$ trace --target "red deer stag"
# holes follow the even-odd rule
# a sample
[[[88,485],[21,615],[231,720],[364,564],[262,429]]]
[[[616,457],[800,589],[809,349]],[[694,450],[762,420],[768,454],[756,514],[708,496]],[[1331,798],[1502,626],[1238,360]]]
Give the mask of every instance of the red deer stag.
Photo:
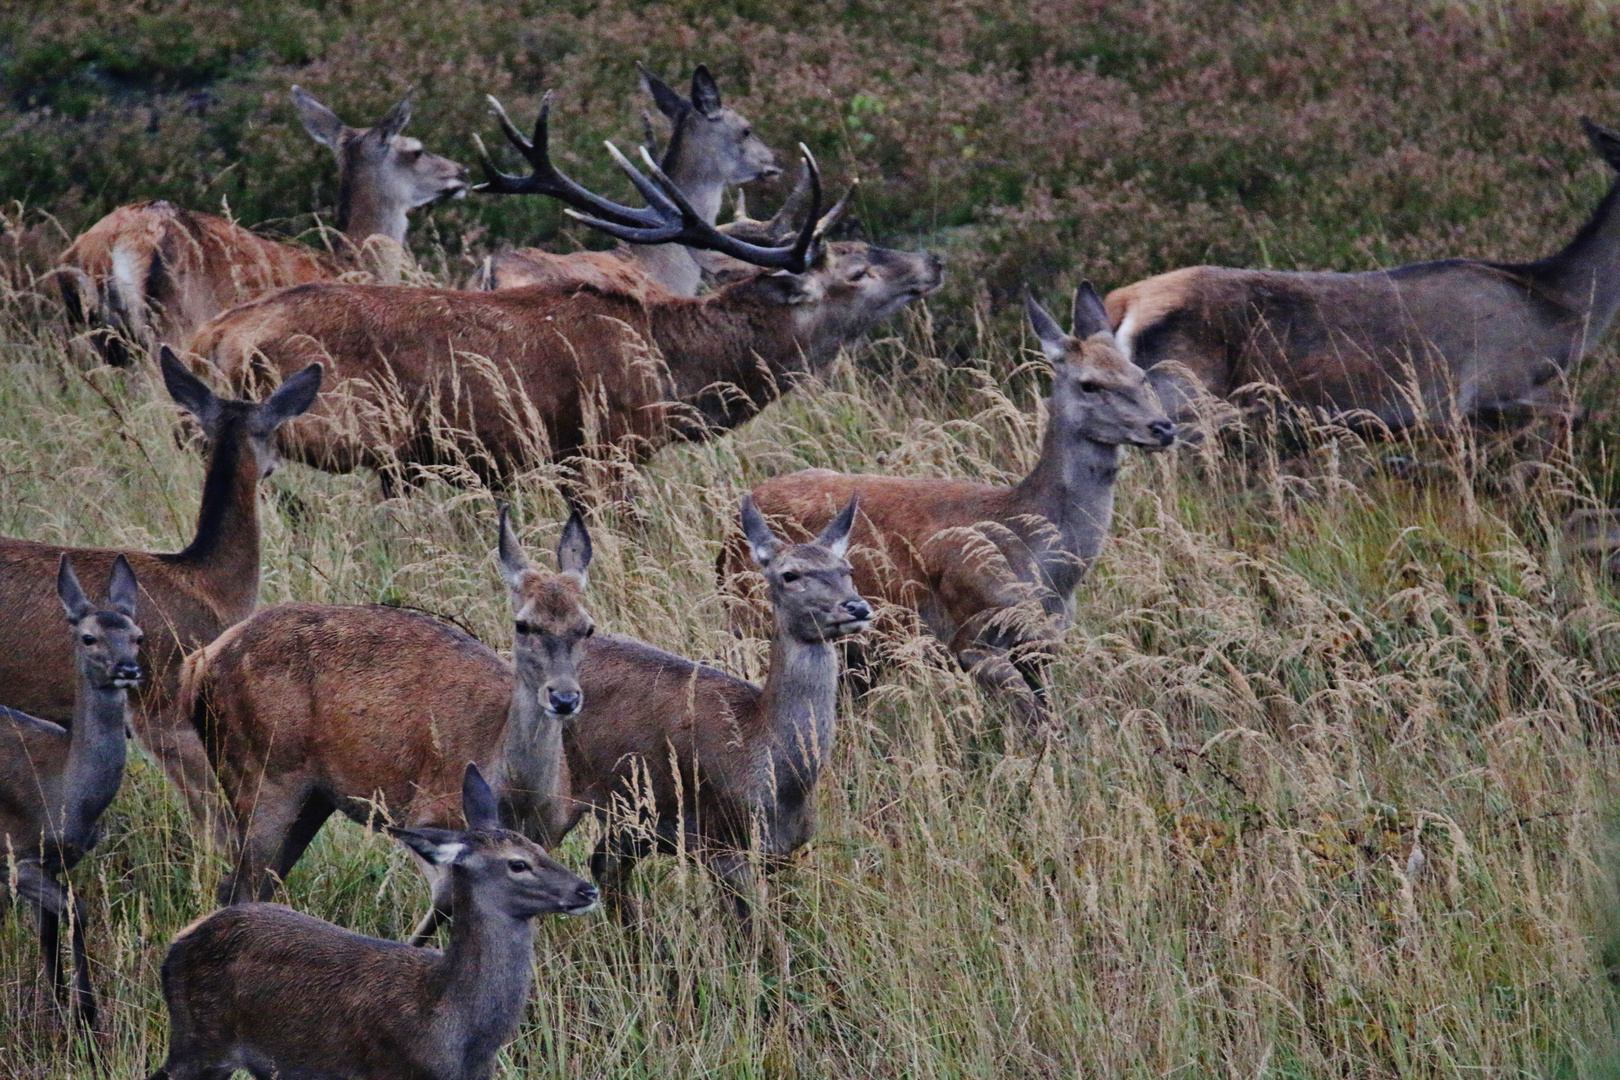
[[[560,726],[582,707],[578,668],[595,625],[582,605],[591,541],[577,510],[565,526],[557,550],[558,574],[543,573],[528,564],[503,508],[500,524],[500,559],[515,619],[514,672],[493,651],[458,629],[424,616],[387,607],[296,603],[266,607],[187,661],[181,706],[203,737],[238,830],[236,869],[220,886],[220,903],[268,898],[335,810],[364,825],[384,820],[412,827],[454,827],[462,761],[474,760],[490,773],[509,825],[547,847],[560,838],[563,809],[552,800],[565,786]],[[418,930],[419,939],[431,932],[431,921]]]
[[[746,118],[722,106],[719,90],[708,70],[700,64],[693,75],[690,101],[638,64],[642,85],[672,126],[671,139],[660,166],[710,226],[716,223],[725,188],[780,175],[774,152],[756,136]],[[537,248],[521,248],[497,254],[486,260],[474,283],[484,289],[510,288],[541,283],[576,284],[583,280],[615,287],[637,287],[644,279],[678,296],[696,296],[702,280],[702,262],[709,254],[672,244],[626,246],[612,252],[581,252],[553,254]],[[527,158],[532,158],[534,145],[516,130],[495,98],[488,99],[509,141]],[[481,152],[490,180],[476,189],[503,194],[499,174]],[[549,92],[542,106],[542,125],[549,105]]]
[[[446,196],[464,196],[466,168],[424,150],[420,141],[399,134],[412,115],[409,95],[369,129],[353,129],[298,86],[290,92],[307,133],[336,154],[339,171],[338,226],[351,244],[333,255],[304,245],[266,239],[222,217],[180,209],[163,200],[119,206],[81,235],[62,257],[57,276],[71,319],[94,330],[93,342],[109,364],[129,365],[131,341],[150,351],[160,342],[184,344],[203,323],[221,312],[276,289],[333,277],[360,266],[359,249],[371,236],[384,237],[397,247],[406,237],[408,211]]]
[[[376,1080],[489,1080],[498,1051],[514,1037],[533,981],[534,919],[545,914],[587,915],[598,906],[598,890],[552,860],[531,840],[502,828],[494,797],[475,765],[467,764],[461,800],[466,830],[390,829],[421,859],[447,874],[458,915],[443,953],[359,935],[279,905],[249,903],[217,911],[179,933],[162,964],[162,986],[170,1018],[169,1055],[151,1080],[203,1080],[245,1070],[257,1077],[367,1077]]]
[[[118,558],[125,558],[138,572],[149,639],[146,651],[149,674],[132,711],[133,728],[187,799],[199,820],[211,820],[219,837],[224,830],[207,756],[191,725],[174,708],[183,658],[253,611],[257,599],[259,575],[258,485],[276,467],[275,429],[309,407],[319,390],[322,370],[316,365],[293,377],[262,404],[217,398],[165,348],[159,363],[172,399],[196,418],[211,445],[194,539],[181,553],[161,554],[63,547],[0,537],[0,603],[11,615],[0,622],[0,703],[58,723],[70,722],[74,708],[74,657],[68,641],[44,629],[54,623],[53,571],[65,553],[85,573],[105,575]]]
[[[94,1028],[97,1015],[84,939],[84,914],[59,878],[79,863],[100,838],[99,819],[120,789],[126,761],[125,728],[129,690],[139,685],[142,675],[137,655],[144,635],[134,621],[138,588],[128,561],[121,555],[112,563],[107,606],[99,609],[84,595],[66,553],[61,555],[56,591],[75,639],[76,697],[71,729],[0,706],[0,864],[15,892],[36,910],[43,959],[58,1001],[68,1006],[68,988],[60,957],[60,919],[69,917],[75,975],[71,1011],[86,1028]]]
[[[1605,333],[1620,304],[1620,180],[1616,180],[1589,220],[1561,252],[1521,265],[1458,258],[1361,273],[1291,272],[1192,267],[1147,279],[1111,292],[1106,303],[1122,352],[1141,367],[1172,412],[1182,412],[1199,388],[1227,397],[1247,385],[1266,381],[1280,387],[1295,403],[1336,414],[1363,430],[1401,430],[1422,421],[1468,420],[1490,424],[1519,422],[1539,413],[1569,415],[1552,387]],[[1585,132],[1603,161],[1620,171],[1620,135],[1583,118]],[[1168,364],[1185,365],[1200,385],[1190,384]]]
[[[592,208],[591,224],[632,243],[676,243],[713,250],[775,272],[758,272],[700,299],[586,286],[565,290],[544,286],[482,292],[329,284],[299,286],[237,308],[203,327],[190,346],[238,386],[281,377],[316,358],[333,363],[340,387],[291,433],[287,452],[317,467],[342,470],[368,465],[387,476],[406,464],[464,463],[487,479],[506,477],[545,447],[556,461],[617,448],[641,460],[676,438],[707,438],[753,417],[801,373],[819,371],[843,347],[942,282],[939,259],[853,242],[825,243],[818,238],[819,182],[805,150],[812,177],[811,210],[792,244],[770,248],[731,238],[707,223],[656,166],[654,183],[618,158],[651,205],[636,210],[593,196],[544,164],[553,179],[574,189],[569,198]],[[545,162],[543,140],[535,156]]]
[[[1042,674],[1045,658],[1072,618],[1074,590],[1098,555],[1110,526],[1122,445],[1158,450],[1174,441],[1175,428],[1154,399],[1141,370],[1126,360],[1115,346],[1101,301],[1088,282],[1075,296],[1072,335],[1067,335],[1034,299],[1026,296],[1027,314],[1054,373],[1047,423],[1036,465],[1023,481],[1011,487],[965,481],[842,474],[818,468],[770,479],[753,491],[761,510],[806,535],[822,527],[843,503],[858,495],[862,511],[854,533],[855,582],[862,593],[911,610],[985,688],[1010,695],[1021,721],[1033,726],[1045,721]],[[744,570],[743,544],[732,543],[722,558],[728,574]]]

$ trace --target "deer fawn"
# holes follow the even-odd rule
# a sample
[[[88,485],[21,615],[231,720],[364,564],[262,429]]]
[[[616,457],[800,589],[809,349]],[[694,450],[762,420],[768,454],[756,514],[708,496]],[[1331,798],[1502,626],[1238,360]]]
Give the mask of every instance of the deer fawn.
[[[732,238],[705,222],[675,185],[654,168],[655,184],[623,162],[651,206],[635,210],[592,195],[550,167],[542,128],[534,142],[536,167],[547,189],[591,210],[590,223],[632,243],[675,243],[712,250],[777,273],[757,272],[700,299],[586,286],[565,290],[542,285],[483,292],[329,284],[303,285],[237,308],[204,327],[190,345],[236,386],[284,375],[317,358],[333,362],[341,388],[295,428],[291,452],[316,467],[345,470],[365,465],[389,475],[407,463],[463,465],[491,479],[508,476],[543,451],[557,461],[616,449],[642,460],[675,438],[707,438],[753,417],[801,373],[818,371],[846,345],[942,283],[940,260],[853,242],[826,244],[818,238],[819,184],[812,169],[812,208],[793,243],[771,248]]]
[[[671,139],[660,166],[708,224],[716,223],[725,188],[780,175],[774,153],[755,135],[748,120],[722,105],[718,87],[707,69],[699,64],[693,75],[690,100],[681,95],[639,64],[640,83],[672,126]],[[477,288],[500,289],[543,283],[576,284],[583,281],[636,289],[639,276],[676,296],[697,296],[707,252],[674,244],[631,245],[610,253],[580,252],[558,255],[535,248],[521,248],[497,254],[486,260],[474,283]],[[497,100],[488,99],[510,141],[527,158],[534,148],[511,124]]]
[[[965,481],[850,475],[816,469],[770,479],[753,491],[761,510],[806,534],[822,526],[841,504],[858,495],[863,510],[855,529],[855,581],[861,592],[916,611],[925,625],[985,687],[1010,694],[1021,719],[1030,725],[1044,720],[1042,673],[1045,657],[1072,619],[1074,590],[1098,554],[1110,525],[1122,444],[1158,450],[1174,441],[1175,427],[1155,401],[1142,372],[1118,352],[1096,292],[1086,282],[1076,293],[1071,337],[1031,298],[1026,298],[1027,314],[1054,373],[1049,415],[1037,465],[1019,485],[1007,487]],[[722,559],[732,574],[744,569],[740,543],[731,544]]]
[[[163,991],[170,1017],[169,1053],[152,1080],[221,1078],[240,1068],[258,1077],[366,1077],[375,1080],[488,1080],[498,1051],[514,1036],[533,981],[533,918],[547,914],[587,915],[599,905],[597,889],[551,860],[542,848],[521,835],[502,828],[495,797],[474,764],[466,765],[462,799],[466,830],[391,829],[419,858],[445,871],[458,913],[443,953],[362,936],[279,905],[245,904],[217,911],[177,935],[162,966]]]
[[[164,554],[63,547],[0,537],[0,602],[11,615],[0,623],[0,703],[62,724],[73,714],[74,656],[64,639],[40,631],[54,619],[49,574],[65,553],[86,573],[105,574],[121,556],[138,570],[151,637],[146,653],[149,674],[132,711],[133,728],[187,799],[199,821],[211,821],[217,838],[224,839],[224,826],[206,753],[191,725],[174,708],[182,659],[252,611],[257,601],[259,570],[258,485],[276,467],[275,430],[310,406],[321,385],[321,368],[316,364],[293,377],[262,403],[217,398],[165,348],[159,361],[170,397],[195,418],[211,445],[194,539],[181,553]]]
[[[1182,411],[1201,390],[1227,397],[1248,385],[1267,381],[1281,388],[1295,403],[1341,415],[1348,424],[1370,431],[1403,429],[1423,421],[1458,419],[1493,424],[1522,421],[1541,414],[1573,419],[1556,383],[1602,338],[1620,305],[1620,186],[1618,177],[1592,215],[1562,251],[1535,262],[1514,265],[1458,258],[1361,273],[1293,272],[1191,267],[1150,278],[1111,292],[1106,303],[1122,353],[1142,367],[1171,410]],[[1583,119],[1584,130],[1600,158],[1620,171],[1620,134]],[[1191,369],[1192,382],[1173,367]]]
[[[397,250],[406,236],[408,211],[447,196],[465,196],[466,167],[425,151],[419,141],[400,134],[412,114],[409,95],[369,129],[353,129],[298,86],[290,94],[307,133],[336,156],[339,170],[338,228],[351,244],[334,255],[307,246],[266,239],[222,217],[180,209],[163,200],[119,206],[81,235],[62,257],[56,276],[72,321],[92,328],[92,341],[109,364],[130,364],[129,342],[151,351],[160,342],[183,343],[212,316],[276,289],[332,277],[361,266],[360,249],[370,237],[381,237]],[[398,258],[386,252],[393,269],[382,267],[382,278],[398,277]]]
[[[557,548],[559,571],[553,575],[530,566],[502,509],[500,525],[500,559],[514,614],[516,675],[493,651],[454,627],[421,615],[386,607],[290,603],[263,609],[187,660],[180,707],[203,737],[237,827],[237,868],[220,886],[220,903],[268,898],[335,810],[364,825],[381,819],[412,827],[454,827],[461,761],[474,760],[488,769],[509,825],[548,847],[560,839],[563,810],[554,800],[566,787],[559,727],[584,706],[577,670],[595,625],[582,604],[591,545],[580,514],[571,515]],[[438,918],[432,914],[418,930],[418,939],[430,934]]]
[[[76,698],[71,729],[7,708],[0,708],[0,861],[18,896],[35,908],[45,966],[57,1000],[69,1007],[69,991],[60,956],[59,927],[64,914],[70,920],[74,984],[70,1010],[86,1028],[94,1028],[97,1013],[84,938],[84,913],[60,879],[80,862],[99,839],[99,819],[119,791],[125,767],[125,722],[129,690],[139,685],[142,675],[137,655],[144,635],[134,621],[138,587],[128,561],[120,555],[112,563],[106,607],[98,609],[84,594],[66,553],[59,558],[57,593],[75,637]]]

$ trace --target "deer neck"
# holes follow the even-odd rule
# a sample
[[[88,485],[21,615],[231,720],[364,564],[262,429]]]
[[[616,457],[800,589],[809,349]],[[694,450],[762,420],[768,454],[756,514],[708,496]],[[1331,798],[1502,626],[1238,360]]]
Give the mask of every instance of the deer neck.
[[[345,175],[340,183],[339,199],[337,209],[338,227],[354,245],[359,246],[370,236],[381,235],[403,245],[408,228],[407,207],[400,203],[380,198],[375,184],[364,182],[361,178]]]
[[[222,612],[244,615],[257,603],[260,539],[257,513],[258,463],[242,419],[229,419],[218,434],[208,464],[194,538],[183,552],[162,557],[166,561],[193,570],[206,578],[208,595]]]
[[[501,801],[512,828],[543,846],[552,845],[550,830],[552,801],[559,795],[561,768],[564,752],[561,719],[547,712],[539,703],[540,687],[524,675],[525,665],[519,664],[516,669],[502,753]]]
[[[656,245],[630,245],[629,256],[645,273],[675,295],[695,298],[702,284],[702,266],[691,250],[682,245],[660,244]],[[725,185],[718,178],[709,176],[691,154],[685,151],[686,141],[677,135],[665,160],[663,169],[706,223],[713,225],[718,217]]]
[[[654,338],[667,364],[676,399],[696,408],[712,428],[731,429],[752,418],[787,389],[793,372],[805,370],[800,347],[792,331],[792,312],[785,306],[753,303],[745,292],[734,286],[702,300],[665,304],[655,309]]]
[[[1594,342],[1604,333],[1620,306],[1620,177],[1617,177],[1596,209],[1571,242],[1559,253],[1529,267],[1544,286],[1559,294],[1567,304],[1586,313],[1584,336],[1588,343]]]
[[[78,676],[78,690],[66,761],[60,787],[61,807],[50,808],[53,818],[60,813],[55,832],[59,846],[85,851],[92,845],[95,825],[117,794],[122,781],[126,760],[125,726],[128,691],[122,688],[95,688],[81,670]]]
[[[695,297],[702,283],[702,270],[690,250],[682,245],[670,244],[630,245],[628,256],[646,274],[676,296]]]
[[[836,646],[827,641],[805,642],[780,627],[771,651],[770,672],[763,689],[761,702],[772,737],[776,793],[775,806],[785,811],[808,802],[822,768],[827,764],[833,748],[840,665]]]
[[[1013,490],[1014,513],[1037,514],[1051,522],[1056,534],[1032,545],[1046,582],[1064,606],[1100,551],[1112,521],[1115,485],[1121,458],[1120,447],[1098,443],[1064,430],[1055,414],[1049,418],[1038,462],[1030,474]]]
[[[492,898],[480,895],[461,868],[452,866],[452,909],[456,914],[451,924],[450,940],[433,979],[436,1019],[442,1035],[461,1042],[460,1058],[467,1066],[465,1075],[477,1076],[515,1033],[533,981],[533,922],[516,918],[496,909]]]

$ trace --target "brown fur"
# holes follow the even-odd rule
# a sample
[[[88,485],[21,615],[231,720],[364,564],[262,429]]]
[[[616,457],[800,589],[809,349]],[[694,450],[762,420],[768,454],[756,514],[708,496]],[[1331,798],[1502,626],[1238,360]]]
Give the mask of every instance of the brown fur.
[[[701,437],[738,425],[778,396],[794,373],[816,370],[871,326],[940,284],[938,259],[841,242],[805,275],[759,274],[699,300],[585,287],[557,290],[542,286],[486,292],[317,284],[286,290],[222,315],[200,331],[190,346],[237,387],[282,377],[318,357],[335,366],[336,386],[290,433],[288,452],[311,465],[334,470],[455,461],[458,455],[485,477],[508,475],[544,449],[557,460],[614,446],[641,460],[673,439]],[[452,429],[435,440],[435,416]]]

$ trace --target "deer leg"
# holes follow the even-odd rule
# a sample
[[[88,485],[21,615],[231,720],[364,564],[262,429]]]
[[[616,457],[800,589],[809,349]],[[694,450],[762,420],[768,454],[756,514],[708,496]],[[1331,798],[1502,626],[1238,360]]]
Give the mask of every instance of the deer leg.
[[[267,900],[273,893],[276,882],[270,871],[280,864],[283,851],[309,800],[308,785],[301,780],[297,786],[276,784],[266,779],[256,792],[252,806],[238,814],[238,823],[243,835],[234,871],[220,884],[217,901],[223,906],[254,899]]]
[[[85,1030],[94,1030],[97,1021],[98,1011],[90,980],[88,954],[85,941],[85,920],[83,907],[75,897],[68,908],[70,920],[70,946],[74,968],[73,1012]]]
[[[283,881],[302,856],[321,828],[337,807],[322,791],[313,790],[306,797],[297,816],[288,830],[273,868],[275,875]]]
[[[745,938],[752,938],[754,930],[752,911],[755,888],[755,875],[746,853],[727,849],[707,854],[704,865],[713,876],[717,885],[728,902]]]
[[[160,765],[186,801],[194,819],[200,823],[218,851],[231,850],[231,817],[221,793],[201,737],[187,719],[176,717],[174,703],[167,702],[155,709],[138,708],[131,711],[133,725],[139,739]]]
[[[53,995],[62,1007],[68,1007],[68,988],[61,961],[60,936],[60,918],[67,911],[68,899],[66,890],[59,880],[40,863],[32,860],[15,863],[17,894],[35,910],[42,958]]]
[[[610,830],[599,842],[591,857],[590,865],[592,876],[601,890],[604,902],[619,914],[622,922],[629,926],[635,915],[634,906],[628,895],[629,880],[637,862],[651,852],[652,842],[646,837],[627,829],[619,828]]]

